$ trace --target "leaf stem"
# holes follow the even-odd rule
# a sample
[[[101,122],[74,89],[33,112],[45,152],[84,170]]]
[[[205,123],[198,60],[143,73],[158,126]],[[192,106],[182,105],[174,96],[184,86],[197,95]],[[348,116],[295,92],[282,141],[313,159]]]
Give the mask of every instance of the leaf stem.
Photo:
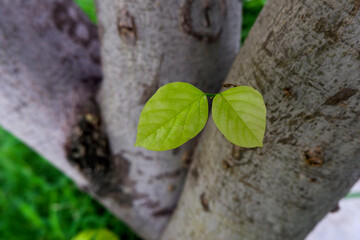
[[[215,97],[217,94],[209,93],[205,93],[205,95],[211,98]]]

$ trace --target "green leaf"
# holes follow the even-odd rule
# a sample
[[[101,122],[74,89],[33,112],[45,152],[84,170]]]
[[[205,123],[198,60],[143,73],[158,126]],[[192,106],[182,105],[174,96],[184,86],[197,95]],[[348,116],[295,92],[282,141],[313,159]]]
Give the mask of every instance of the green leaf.
[[[112,232],[106,229],[88,229],[90,230],[85,230],[81,232],[73,238],[71,239],[74,240],[119,240],[119,238]]]
[[[239,146],[248,148],[255,147],[262,147],[263,135],[264,137],[266,122],[266,108],[261,94],[253,88],[246,86],[241,86],[239,87],[232,88],[216,95],[213,101],[212,112],[213,120],[218,128],[229,141]]]
[[[173,149],[183,144],[198,134],[205,126],[208,116],[208,103],[206,95],[200,90],[190,84],[181,82],[174,82],[161,87],[150,99],[145,105],[140,116],[136,141],[135,146],[140,146],[149,150],[162,151]]]

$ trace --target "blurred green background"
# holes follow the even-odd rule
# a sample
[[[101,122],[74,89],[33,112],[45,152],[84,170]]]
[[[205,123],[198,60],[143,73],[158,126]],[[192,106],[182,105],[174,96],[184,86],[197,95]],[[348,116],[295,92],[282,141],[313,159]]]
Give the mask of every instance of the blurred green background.
[[[121,239],[139,239],[127,226],[118,220],[99,204],[88,196],[77,189],[74,183],[56,169],[45,160],[5,130],[0,127],[0,240],[42,240],[71,239],[82,231],[92,229],[108,229],[117,235]],[[244,11],[242,40],[244,40],[266,0],[244,0]],[[95,24],[96,22],[96,14],[93,0],[74,0]]]

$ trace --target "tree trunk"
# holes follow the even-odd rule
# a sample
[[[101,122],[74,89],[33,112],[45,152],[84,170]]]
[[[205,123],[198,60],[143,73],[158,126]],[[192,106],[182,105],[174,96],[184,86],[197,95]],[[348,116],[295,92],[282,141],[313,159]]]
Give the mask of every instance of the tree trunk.
[[[269,0],[259,17],[238,56],[226,80],[227,83],[253,86],[262,92],[267,106],[267,128],[263,148],[247,149],[237,147],[228,142],[216,128],[211,120],[200,139],[185,187],[177,208],[164,234],[162,239],[245,239],[249,240],[268,239],[303,239],[306,235],[325,214],[334,208],[339,200],[359,177],[360,169],[360,95],[358,91],[360,80],[360,50],[359,46],[360,26],[360,1],[314,1],[310,0],[296,1]]]
[[[241,10],[239,0],[214,0],[192,1],[165,0],[151,1],[138,0],[132,1],[119,0],[115,1],[97,1],[100,37],[102,45],[102,59],[104,78],[98,98],[113,153],[122,159],[126,166],[126,172],[119,167],[118,172],[124,175],[123,185],[115,184],[110,187],[118,187],[124,193],[110,199],[118,205],[118,214],[146,239],[157,239],[168,221],[176,205],[187,171],[187,165],[191,158],[194,142],[171,151],[155,152],[133,147],[136,139],[137,126],[140,113],[146,102],[156,91],[159,87],[167,83],[179,81],[192,83],[204,91],[214,92],[219,89],[238,51],[240,39]]]

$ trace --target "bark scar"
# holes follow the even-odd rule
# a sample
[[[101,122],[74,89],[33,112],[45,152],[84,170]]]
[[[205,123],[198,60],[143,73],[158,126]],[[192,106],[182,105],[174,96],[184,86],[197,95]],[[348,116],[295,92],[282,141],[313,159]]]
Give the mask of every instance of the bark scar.
[[[215,33],[213,34],[195,30],[193,24],[192,11],[194,0],[185,0],[185,1],[184,5],[180,8],[179,19],[179,23],[181,31],[199,41],[206,41],[204,42],[210,43],[214,42],[218,39],[222,32],[222,27]],[[205,19],[205,27],[209,28],[211,25],[210,14],[210,10],[212,9],[210,4],[207,0],[204,5],[202,9],[203,15]],[[220,6],[221,10],[223,13],[224,16],[226,12],[226,6],[223,1],[219,0],[220,2]]]
[[[67,158],[72,162],[79,166],[82,169],[86,169],[89,171],[99,173],[106,173],[110,168],[111,163],[109,158],[110,154],[110,150],[108,140],[103,130],[98,108],[93,100],[80,110],[79,116],[76,124],[73,128],[70,138],[66,145]]]
[[[357,93],[358,89],[344,88],[326,100],[324,104],[327,105],[336,105],[343,101],[344,101],[348,99]]]
[[[210,212],[209,202],[208,198],[207,198],[205,193],[202,193],[199,198],[200,198],[200,202],[202,206],[204,211],[206,212]]]
[[[113,198],[123,206],[128,207],[132,206],[133,201],[144,196],[145,194],[137,193],[134,188],[135,182],[129,178],[130,167],[130,163],[127,159],[120,155],[112,155],[107,137],[101,119],[100,111],[94,99],[90,99],[86,106],[79,108],[76,122],[72,128],[70,135],[65,145],[66,158],[81,171],[90,182],[89,187],[84,186],[82,187],[98,196],[109,196]]]
[[[205,1],[204,7],[203,9],[205,20],[205,25],[206,27],[210,27],[211,26],[211,22],[210,18],[209,13],[211,10],[211,6],[210,6],[208,1]]]
[[[324,161],[324,156],[322,148],[318,147],[314,147],[316,148],[305,151],[304,155],[306,164],[310,166],[319,167],[323,165]]]
[[[132,46],[136,45],[137,37],[137,30],[134,17],[131,15],[129,11],[124,9],[120,9],[118,13],[117,23],[117,27],[119,35],[123,41],[127,44]]]
[[[165,208],[161,209],[157,211],[152,214],[154,218],[155,217],[157,218],[160,217],[166,217],[172,214],[175,209],[175,206],[167,208]]]

